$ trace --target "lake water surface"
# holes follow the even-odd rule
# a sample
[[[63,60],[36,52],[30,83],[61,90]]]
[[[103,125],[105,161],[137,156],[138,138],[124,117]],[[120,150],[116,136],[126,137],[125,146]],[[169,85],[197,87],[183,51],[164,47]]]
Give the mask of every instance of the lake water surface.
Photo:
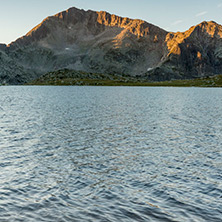
[[[216,88],[191,88],[113,87],[65,87],[14,86],[10,87],[0,87],[0,222],[17,221],[99,221],[103,222],[110,221],[182,221],[211,222],[215,221],[222,222],[222,89]]]

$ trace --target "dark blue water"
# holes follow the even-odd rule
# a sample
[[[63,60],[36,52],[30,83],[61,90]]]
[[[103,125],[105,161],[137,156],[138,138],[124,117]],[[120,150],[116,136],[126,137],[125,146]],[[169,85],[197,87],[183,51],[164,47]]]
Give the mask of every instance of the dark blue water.
[[[116,87],[20,87],[0,87],[0,221],[101,221],[179,221],[183,222],[190,221],[222,221],[222,89],[200,88],[162,88]]]

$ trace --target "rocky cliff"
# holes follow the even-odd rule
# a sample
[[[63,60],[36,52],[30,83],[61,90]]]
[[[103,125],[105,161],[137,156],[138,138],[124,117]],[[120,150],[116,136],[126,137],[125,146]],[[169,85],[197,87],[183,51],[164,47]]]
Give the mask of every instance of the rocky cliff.
[[[162,80],[190,78],[198,76],[202,76],[222,73],[222,53],[221,43],[222,37],[221,26],[213,22],[205,22],[193,27],[185,33],[169,33],[160,28],[141,20],[124,18],[104,12],[85,11],[73,8],[67,10],[47,18],[25,35],[7,46],[0,44],[0,83],[5,82],[11,84],[17,84],[27,82],[37,78],[47,72],[66,68],[67,69],[101,73],[122,74],[145,77],[150,80]]]
[[[157,81],[176,79],[189,79],[199,77],[209,76],[222,73],[222,26],[212,21],[210,22],[203,22],[196,26],[191,27],[188,31],[184,32],[172,33],[168,33],[165,40],[167,48],[168,54],[166,54],[164,59],[160,63],[159,65],[150,72],[146,73],[148,78]]]

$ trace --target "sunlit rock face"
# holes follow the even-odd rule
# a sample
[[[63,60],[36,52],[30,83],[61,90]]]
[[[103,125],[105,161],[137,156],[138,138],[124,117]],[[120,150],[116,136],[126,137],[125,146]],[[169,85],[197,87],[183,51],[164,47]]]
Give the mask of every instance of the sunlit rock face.
[[[104,12],[85,11],[74,8],[72,8],[52,16],[48,17],[24,36],[18,39],[7,46],[0,45],[0,81],[5,81],[9,83],[22,83],[35,79],[47,72],[65,68],[92,72],[135,75],[145,75],[148,79],[155,80],[164,80],[178,78],[185,78],[211,74],[218,74],[221,70],[221,60],[222,56],[221,45],[221,26],[213,22],[206,22],[194,27],[183,33],[169,33],[164,30],[144,21],[134,19],[124,18]]]
[[[149,67],[154,67],[158,65],[165,52],[164,45],[167,32],[153,25],[141,20],[133,20],[128,18],[124,18],[104,12],[86,11],[72,8],[68,10],[47,18],[24,36],[11,43],[7,48],[7,55],[20,66],[24,68],[24,75],[27,75],[30,80],[37,77],[46,72],[65,68],[93,72],[126,74],[133,75],[145,73]]]
[[[153,71],[147,74],[150,79],[157,80],[162,81],[160,80],[182,79],[200,77],[211,75],[220,74],[222,73],[222,26],[212,21],[210,22],[204,22],[196,26],[191,27],[188,31],[181,33],[182,32],[174,33],[169,33],[166,37],[166,42],[168,50],[168,53],[164,59],[159,65],[156,69],[152,70]]]

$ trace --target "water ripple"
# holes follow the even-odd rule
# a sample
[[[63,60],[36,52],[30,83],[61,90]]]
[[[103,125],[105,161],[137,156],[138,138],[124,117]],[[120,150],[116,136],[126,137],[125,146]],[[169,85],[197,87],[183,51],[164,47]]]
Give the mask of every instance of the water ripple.
[[[222,142],[221,138],[222,128],[222,89],[179,88],[107,87],[0,87],[0,148],[1,152],[0,161],[0,221],[127,221],[191,221],[198,222],[205,221],[220,222],[222,215],[222,177],[221,173],[222,161]]]

